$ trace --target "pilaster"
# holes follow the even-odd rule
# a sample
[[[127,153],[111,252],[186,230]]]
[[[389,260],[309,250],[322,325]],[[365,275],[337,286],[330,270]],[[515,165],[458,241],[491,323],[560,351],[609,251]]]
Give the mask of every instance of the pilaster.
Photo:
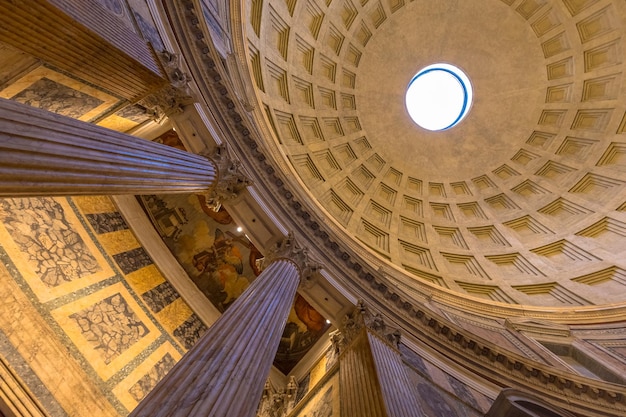
[[[340,353],[339,365],[341,409],[343,417],[358,417],[366,415],[370,417],[424,417],[417,399],[417,392],[413,389],[398,349],[400,334],[398,330],[387,326],[381,314],[372,314],[360,301],[355,310],[344,318],[341,331],[333,334],[331,340]]]

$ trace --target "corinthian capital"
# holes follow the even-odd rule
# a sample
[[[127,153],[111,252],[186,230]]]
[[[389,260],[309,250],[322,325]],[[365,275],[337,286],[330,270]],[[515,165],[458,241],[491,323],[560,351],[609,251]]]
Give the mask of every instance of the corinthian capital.
[[[291,232],[285,238],[275,244],[266,255],[263,261],[264,267],[276,259],[286,259],[294,263],[300,271],[301,279],[301,285],[305,287],[312,285],[317,278],[321,269],[320,265],[309,257],[308,249],[300,244]]]
[[[163,69],[170,83],[169,85],[143,98],[139,103],[148,109],[151,113],[155,121],[159,122],[166,117],[176,113],[182,113],[184,106],[192,103],[195,101],[188,86],[189,79],[188,75],[181,70],[182,63],[179,56],[168,51],[162,51],[157,54]]]
[[[218,173],[218,180],[213,188],[207,192],[207,206],[217,212],[223,203],[229,200],[236,198],[243,189],[253,183],[244,173],[240,162],[231,155],[225,145],[219,145],[210,153],[206,156],[213,161],[216,166]]]
[[[384,319],[380,313],[373,313],[367,308],[362,300],[359,300],[354,310],[345,316],[340,326],[341,335],[336,335],[335,338],[337,342],[335,348],[339,349],[348,344],[358,336],[364,327],[369,331],[374,333],[391,345],[397,349],[401,336],[399,329],[387,325]]]

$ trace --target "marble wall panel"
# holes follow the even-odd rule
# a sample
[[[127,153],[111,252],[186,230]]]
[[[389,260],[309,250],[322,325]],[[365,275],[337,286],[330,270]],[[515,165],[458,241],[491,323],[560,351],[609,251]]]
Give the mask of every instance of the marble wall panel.
[[[102,404],[106,403],[120,415],[126,415],[205,331],[206,327],[164,278],[139,244],[109,198],[99,197],[0,199],[0,257],[6,267],[12,288],[18,288],[21,303],[4,304],[10,311],[0,312],[8,319],[0,321],[0,332],[8,331],[12,338],[4,351],[18,348],[11,343],[24,343],[29,334],[17,335],[16,331],[28,332],[26,328],[15,329],[9,317],[28,316],[45,326],[47,332],[63,350],[63,358],[54,359],[55,349],[38,347],[24,357],[25,366],[47,383],[56,377],[41,370],[39,356],[45,351],[47,360],[58,362],[69,361],[78,371],[65,375],[67,384],[74,384],[72,378],[81,372],[99,393],[85,400],[85,410],[94,407],[102,411],[95,415],[108,415]],[[66,407],[83,407],[68,400],[58,396]],[[7,280],[2,287],[16,295],[15,289],[9,290]],[[53,397],[62,395],[59,390],[51,390]],[[38,346],[34,339],[28,346]],[[26,384],[36,380],[28,377]]]

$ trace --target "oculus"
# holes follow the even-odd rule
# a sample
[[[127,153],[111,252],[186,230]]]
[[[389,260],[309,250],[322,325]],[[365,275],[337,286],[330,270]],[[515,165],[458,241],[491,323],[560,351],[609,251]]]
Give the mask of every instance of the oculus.
[[[468,113],[471,106],[473,93],[471,84],[466,74],[461,70],[453,65],[442,63],[438,63],[423,68],[412,78],[407,87],[405,102],[409,115],[414,122],[424,129],[431,131],[441,131],[449,129],[458,124]]]

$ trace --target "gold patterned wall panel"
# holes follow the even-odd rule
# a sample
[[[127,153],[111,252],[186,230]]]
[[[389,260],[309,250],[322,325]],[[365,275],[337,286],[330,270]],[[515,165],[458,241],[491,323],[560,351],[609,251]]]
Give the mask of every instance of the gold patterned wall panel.
[[[298,406],[292,414],[295,417],[317,416],[322,417],[340,417],[341,413],[340,407],[339,390],[339,376],[336,371],[330,378],[326,378],[323,382],[311,390]]]
[[[50,340],[45,346],[58,346],[57,352],[45,350],[46,362],[66,363],[68,383],[86,384],[94,389],[84,409],[96,408],[101,411],[88,413],[99,416],[106,407],[112,407],[119,415],[125,415],[148,393],[205,331],[206,327],[164,278],[143,249],[109,198],[97,197],[0,199],[0,256],[10,273],[4,275],[3,289],[20,297],[21,303],[3,303],[9,310],[3,312],[7,320],[0,320],[0,333],[7,333],[10,343],[8,352],[23,357],[29,371],[35,375],[69,415],[87,415],[73,410],[81,406],[74,404],[55,388],[55,372],[48,372],[31,351],[44,352],[36,339],[45,333]],[[11,323],[10,317],[15,315],[39,322],[40,330],[19,332]],[[25,384],[37,384],[31,376],[24,376]]]
[[[0,214],[0,239],[7,254],[12,260],[40,302],[47,302],[55,298],[67,295],[86,287],[113,276],[114,272],[107,264],[84,228],[74,228],[80,223],[67,201],[48,198],[40,199],[6,199],[2,201],[2,210]]]

